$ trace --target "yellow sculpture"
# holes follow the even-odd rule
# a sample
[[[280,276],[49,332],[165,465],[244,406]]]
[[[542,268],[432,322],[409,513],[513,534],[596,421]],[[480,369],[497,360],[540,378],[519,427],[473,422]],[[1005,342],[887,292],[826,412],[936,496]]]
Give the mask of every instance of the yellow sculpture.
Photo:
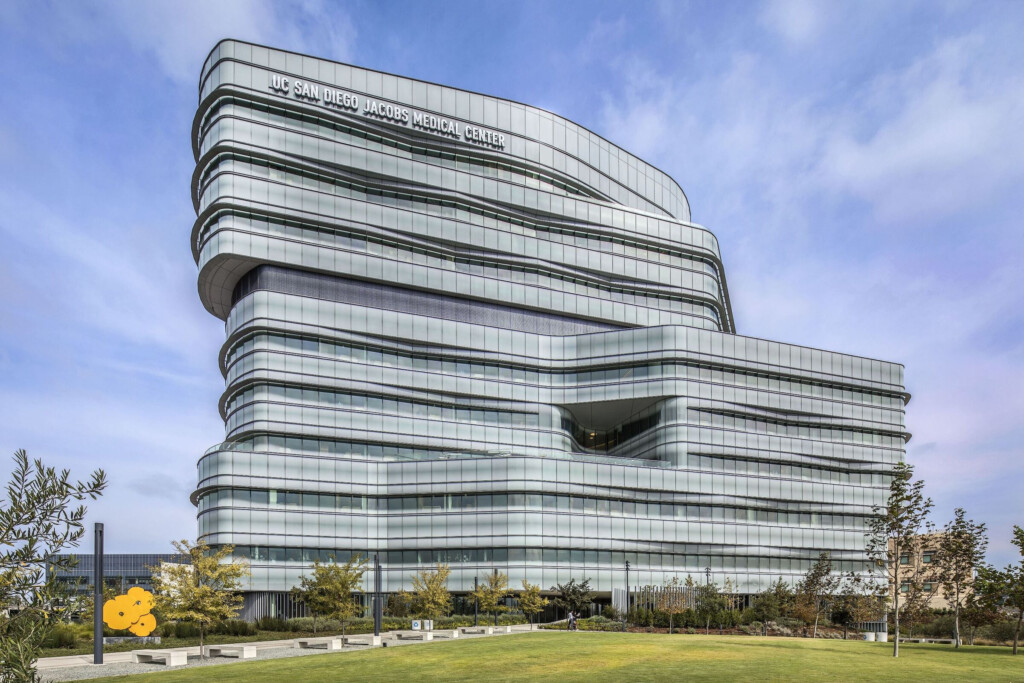
[[[125,594],[106,601],[103,606],[103,620],[111,629],[118,630],[127,629],[136,636],[148,636],[156,627],[155,617],[150,613],[154,605],[154,597],[150,592],[138,587],[133,587]]]

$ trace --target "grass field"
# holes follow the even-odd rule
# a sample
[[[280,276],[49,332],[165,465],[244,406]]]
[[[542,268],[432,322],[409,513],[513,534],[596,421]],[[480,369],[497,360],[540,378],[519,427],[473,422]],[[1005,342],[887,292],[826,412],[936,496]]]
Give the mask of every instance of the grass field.
[[[405,680],[484,681],[528,680],[535,681],[649,681],[679,679],[702,681],[752,681],[779,680],[828,681],[935,680],[948,681],[1024,681],[1024,656],[1012,657],[1008,648],[975,646],[954,651],[950,646],[903,644],[899,660],[891,658],[891,644],[771,637],[547,632],[465,640],[248,663],[97,680],[168,683],[211,680],[246,683],[287,680],[310,681],[352,680],[356,681]]]

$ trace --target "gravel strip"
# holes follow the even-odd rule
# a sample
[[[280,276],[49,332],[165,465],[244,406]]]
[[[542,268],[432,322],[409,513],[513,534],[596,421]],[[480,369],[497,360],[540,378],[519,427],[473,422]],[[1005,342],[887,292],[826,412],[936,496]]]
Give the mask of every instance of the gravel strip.
[[[334,654],[339,652],[328,652],[322,649],[303,649],[291,647],[276,647],[257,650],[255,659],[241,659],[230,657],[220,657],[203,659],[196,655],[189,655],[187,666],[170,667],[157,663],[115,663],[99,665],[86,665],[51,669],[40,672],[40,679],[45,683],[53,681],[70,681],[112,676],[117,676],[157,672],[218,665],[293,657]],[[368,647],[345,646],[340,653],[370,649]]]

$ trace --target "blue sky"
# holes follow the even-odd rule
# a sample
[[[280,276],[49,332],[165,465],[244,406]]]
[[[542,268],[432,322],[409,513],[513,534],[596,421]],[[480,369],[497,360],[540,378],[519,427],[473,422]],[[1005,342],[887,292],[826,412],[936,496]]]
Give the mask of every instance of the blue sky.
[[[224,436],[215,405],[223,384],[215,361],[224,329],[199,303],[188,238],[194,215],[188,192],[193,161],[189,139],[200,63],[219,38],[235,37],[505,97],[551,109],[603,135],[670,173],[688,193],[695,219],[719,236],[740,333],[901,362],[913,396],[906,418],[914,437],[907,453],[936,503],[935,520],[944,523],[958,504],[991,527],[994,561],[1010,561],[1009,527],[1024,523],[1024,230],[1024,4],[1011,2],[519,2],[60,2],[0,3],[0,395],[0,455],[22,448],[82,475],[100,465],[109,471],[112,485],[88,518],[106,523],[112,551],[166,551],[171,538],[195,536],[194,510],[188,502],[199,454]]]

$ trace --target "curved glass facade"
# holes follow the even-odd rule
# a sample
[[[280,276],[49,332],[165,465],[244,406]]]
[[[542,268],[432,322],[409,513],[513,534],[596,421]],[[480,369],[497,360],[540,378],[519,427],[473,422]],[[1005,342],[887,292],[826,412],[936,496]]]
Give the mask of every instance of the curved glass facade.
[[[897,364],[738,336],[716,238],[691,220],[686,195],[669,176],[570,121],[527,105],[241,42],[224,40],[213,49],[202,70],[193,136],[196,165],[192,188],[197,217],[191,236],[201,300],[227,327],[220,361],[227,385],[220,404],[227,437],[198,460],[198,534],[213,545],[231,543],[252,563],[251,591],[287,591],[314,559],[380,553],[387,591],[409,587],[411,572],[436,560],[452,563],[451,590],[461,592],[494,568],[545,587],[588,577],[600,593],[624,586],[627,560],[634,585],[705,574],[751,594],[780,577],[793,581],[826,549],[843,570],[866,570],[865,525],[872,506],[885,500],[891,467],[904,456],[904,370]]]

